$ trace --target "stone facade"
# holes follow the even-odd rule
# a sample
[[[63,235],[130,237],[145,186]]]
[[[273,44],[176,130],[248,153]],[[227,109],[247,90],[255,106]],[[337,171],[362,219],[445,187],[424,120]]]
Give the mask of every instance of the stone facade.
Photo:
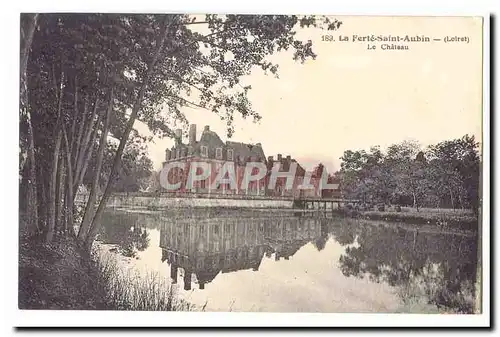
[[[176,130],[175,145],[170,149],[166,150],[166,160],[163,165],[171,163],[181,163],[181,167],[171,168],[168,178],[170,183],[182,182],[180,188],[176,189],[175,193],[227,194],[268,196],[273,197],[291,197],[295,198],[310,197],[333,197],[341,195],[332,191],[321,191],[322,181],[321,177],[322,169],[310,173],[311,178],[310,183],[315,188],[307,189],[298,189],[304,182],[307,172],[298,162],[289,155],[285,156],[278,154],[275,159],[272,155],[266,159],[261,143],[251,144],[229,141],[223,142],[219,136],[206,125],[198,141],[196,135],[196,125],[192,124],[189,130],[188,141],[185,145],[182,141],[182,133],[180,129]],[[192,188],[188,190],[185,186],[192,162],[202,162],[210,164],[211,170],[209,177],[204,180],[195,182]],[[214,188],[212,183],[216,178],[222,167],[227,161],[234,164],[237,188],[233,189],[227,184],[221,184]],[[258,181],[252,181],[248,183],[249,189],[246,188],[247,184],[244,180],[246,164],[250,162],[256,162],[264,164],[267,169],[266,175]],[[297,164],[292,189],[286,189],[286,177],[277,178],[274,188],[269,188],[273,167],[279,162],[278,172],[288,172],[292,164]],[[258,173],[256,168],[252,175]]]
[[[266,164],[265,154],[260,143],[254,144],[249,144],[238,142],[229,141],[223,142],[215,132],[210,130],[209,126],[205,126],[199,141],[196,138],[196,124],[190,126],[187,145],[182,142],[182,137],[181,130],[176,130],[176,134],[175,145],[170,149],[166,150],[166,160],[163,165],[174,162],[179,162],[185,164],[185,168],[175,168],[171,170],[169,177],[169,181],[186,181],[191,162],[205,162],[216,168],[210,172],[210,176],[206,179],[201,181],[195,182],[193,189],[189,191],[182,184],[179,192],[235,194],[265,195],[266,180],[264,178],[259,181],[250,182],[249,189],[240,189],[244,177],[246,164],[249,162],[260,162]],[[228,184],[220,184],[215,190],[211,186],[223,164],[227,162],[234,163],[238,189],[232,190]]]

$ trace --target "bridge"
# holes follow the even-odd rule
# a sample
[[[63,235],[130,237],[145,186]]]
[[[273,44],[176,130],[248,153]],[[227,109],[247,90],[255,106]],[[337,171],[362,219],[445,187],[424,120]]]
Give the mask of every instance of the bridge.
[[[332,210],[335,209],[339,209],[348,204],[352,204],[353,206],[360,203],[360,200],[354,199],[330,198],[313,198],[307,197],[305,198],[301,198],[293,199],[292,207],[296,209],[301,209],[306,210],[310,209],[317,210],[322,210],[326,211],[328,209]]]

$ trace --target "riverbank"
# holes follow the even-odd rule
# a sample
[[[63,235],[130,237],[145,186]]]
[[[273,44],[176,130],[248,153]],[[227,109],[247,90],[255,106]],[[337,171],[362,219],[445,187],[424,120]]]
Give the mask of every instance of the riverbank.
[[[380,211],[361,211],[345,209],[334,210],[337,214],[353,218],[369,220],[378,220],[397,223],[402,223],[410,225],[421,225],[437,227],[443,229],[451,229],[469,231],[474,232],[478,230],[479,219],[470,212],[435,209],[422,209],[418,212],[413,210],[405,209],[400,212],[394,210]]]
[[[18,301],[19,309],[56,309],[61,310],[68,309],[79,310],[92,309],[96,310],[111,309],[106,301],[106,291],[97,266],[76,244],[73,238],[55,239],[53,243],[49,244],[21,232],[19,246],[19,296]]]
[[[177,300],[172,289],[161,284],[161,280],[154,275],[150,275],[146,282],[137,280],[121,273],[113,259],[99,259],[82,251],[73,238],[66,237],[56,239],[49,244],[21,232],[19,246],[19,272],[18,305],[19,309],[88,310],[131,310],[188,311],[192,309],[191,305],[181,300]]]

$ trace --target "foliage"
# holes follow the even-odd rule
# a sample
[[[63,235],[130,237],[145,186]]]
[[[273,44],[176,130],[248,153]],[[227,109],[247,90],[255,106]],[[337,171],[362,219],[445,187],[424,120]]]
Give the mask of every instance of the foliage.
[[[152,139],[141,135],[133,128],[136,120],[143,122],[155,136],[172,137],[172,126],[188,122],[183,112],[185,107],[204,109],[226,121],[228,137],[232,135],[234,114],[258,120],[262,117],[254,110],[248,96],[251,87],[242,83],[242,78],[258,69],[278,77],[279,65],[271,62],[270,55],[288,50],[299,63],[316,58],[311,42],[296,39],[296,30],[312,26],[331,30],[340,28],[340,21],[321,16],[239,15],[213,15],[199,16],[175,14],[92,14],[46,13],[33,16],[22,16],[22,61],[27,72],[22,72],[22,110],[20,114],[20,189],[30,202],[20,206],[29,210],[29,204],[38,204],[38,216],[30,216],[50,241],[56,231],[70,232],[74,218],[74,192],[83,184],[90,188],[90,196],[77,238],[89,248],[101,225],[100,219],[110,193],[118,191],[135,191],[145,189],[151,172],[151,163],[144,153],[144,144]],[[104,191],[98,200],[98,189]],[[104,141],[106,146],[95,146]],[[118,145],[109,139],[118,139]],[[98,177],[97,185],[92,179]]]
[[[468,208],[477,213],[479,206],[479,188],[480,160],[478,150],[478,145],[473,136],[466,135],[459,139],[441,142],[424,149],[416,142],[407,141],[389,146],[386,153],[382,153],[379,147],[372,147],[369,152],[364,150],[354,151],[345,151],[342,158],[341,169],[338,173],[341,179],[341,188],[344,195],[370,203],[377,203],[405,205],[410,205],[418,209],[422,207],[433,207]]]
[[[130,141],[125,148],[119,170],[114,180],[114,192],[138,192],[145,188],[148,184],[148,178],[152,175],[153,165],[152,160],[148,157],[147,144],[137,139],[134,141]],[[99,186],[101,192],[106,185],[109,178],[113,160],[117,147],[116,143],[109,140],[104,153],[103,165],[100,173]],[[94,174],[94,170],[88,170],[83,180],[83,184],[90,189]],[[90,159],[89,167],[94,167],[96,164],[96,157],[95,153]]]

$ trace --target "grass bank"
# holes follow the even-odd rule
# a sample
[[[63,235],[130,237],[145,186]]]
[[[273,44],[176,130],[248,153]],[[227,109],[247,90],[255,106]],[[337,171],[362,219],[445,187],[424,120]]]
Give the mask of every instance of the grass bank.
[[[467,210],[459,210],[437,209],[423,208],[418,211],[411,208],[402,208],[399,212],[394,209],[387,209],[384,211],[377,211],[373,210],[363,211],[343,209],[335,211],[339,214],[349,217],[371,220],[379,220],[391,222],[396,222],[410,224],[438,226],[436,227],[462,230],[477,231],[479,220],[473,213]]]
[[[108,259],[103,261],[84,253],[72,238],[59,238],[48,244],[21,232],[19,251],[19,274],[18,305],[20,309],[95,310],[145,310],[186,311],[194,308],[185,301],[177,300],[172,288],[153,275],[141,280],[128,277],[119,270],[115,261]]]

